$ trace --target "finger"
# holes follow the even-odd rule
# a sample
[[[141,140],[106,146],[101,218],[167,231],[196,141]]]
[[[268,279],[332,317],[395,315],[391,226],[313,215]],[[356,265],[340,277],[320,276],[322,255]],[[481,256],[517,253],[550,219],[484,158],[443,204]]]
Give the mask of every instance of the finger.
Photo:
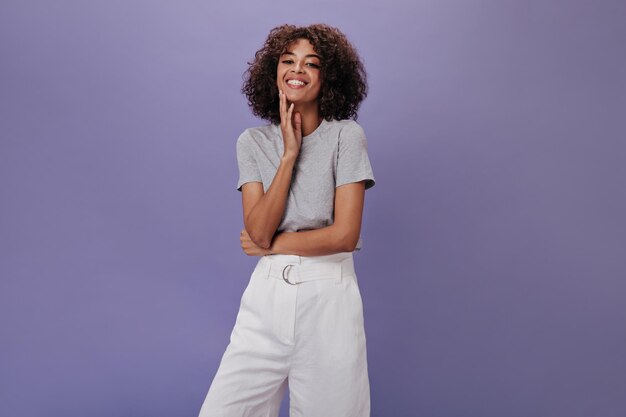
[[[284,122],[287,122],[288,106],[289,108],[288,102],[286,96],[283,91],[283,116]]]
[[[294,120],[295,128],[296,132],[300,133],[301,131],[301,116],[300,112],[296,112],[294,116]]]
[[[289,125],[291,125],[291,119],[293,111],[294,105],[294,103],[291,103],[291,106],[290,104],[289,109],[287,115],[287,120]]]
[[[285,107],[285,108],[283,116],[283,124],[286,130],[290,132],[291,132],[292,128],[290,118],[291,105],[289,105]]]
[[[286,124],[288,120],[288,116],[289,104],[286,96],[283,91],[282,98],[283,96],[283,113],[282,111],[283,123],[285,123]]]
[[[285,93],[283,91],[283,117],[286,124],[288,125],[289,119],[289,110],[291,105],[287,99],[287,97]]]
[[[284,92],[281,91],[283,90],[279,90],[280,92],[280,104],[279,108],[280,108],[281,121],[284,121],[286,102]]]

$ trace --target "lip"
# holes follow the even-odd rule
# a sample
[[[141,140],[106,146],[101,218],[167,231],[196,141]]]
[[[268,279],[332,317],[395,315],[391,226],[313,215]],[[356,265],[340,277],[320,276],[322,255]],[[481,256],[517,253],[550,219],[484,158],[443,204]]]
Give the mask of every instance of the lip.
[[[302,89],[306,88],[306,85],[292,85],[288,83],[285,83],[287,88],[292,89]]]
[[[285,82],[286,88],[287,88],[291,90],[297,90],[306,88],[308,83],[302,79],[297,77],[291,77],[286,79],[285,80],[284,84]],[[290,80],[298,80],[304,82],[304,85],[292,85],[286,82]]]
[[[304,79],[300,77],[292,76],[290,77],[285,78],[285,83],[286,83],[290,80],[297,80],[302,82],[306,84],[305,85],[309,83]]]

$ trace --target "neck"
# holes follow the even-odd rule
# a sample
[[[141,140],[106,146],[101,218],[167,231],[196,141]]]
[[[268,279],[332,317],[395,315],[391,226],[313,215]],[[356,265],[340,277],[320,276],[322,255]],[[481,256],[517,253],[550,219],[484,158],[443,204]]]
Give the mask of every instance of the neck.
[[[293,110],[292,115],[298,112],[300,113],[302,125],[302,137],[307,136],[313,132],[317,129],[321,123],[322,119],[319,114],[316,102],[314,106],[300,106],[296,103]]]

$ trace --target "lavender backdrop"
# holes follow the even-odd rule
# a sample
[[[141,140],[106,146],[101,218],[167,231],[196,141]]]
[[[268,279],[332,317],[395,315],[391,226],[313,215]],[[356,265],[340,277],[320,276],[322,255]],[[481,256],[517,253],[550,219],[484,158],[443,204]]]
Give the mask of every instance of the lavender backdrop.
[[[626,167],[626,24],[625,1],[481,1],[303,2],[99,1],[3,1],[0,6],[0,415],[10,417],[196,417],[228,340],[241,295],[257,258],[246,257],[239,245],[241,203],[236,184],[235,140],[244,128],[265,123],[252,117],[240,90],[243,71],[271,28],[282,23],[307,24],[321,21],[341,28],[357,46],[368,70],[371,91],[358,117],[368,136],[377,185],[366,196],[362,252],[355,255],[365,309],[373,417],[433,416],[444,417],[621,417],[626,415]]]

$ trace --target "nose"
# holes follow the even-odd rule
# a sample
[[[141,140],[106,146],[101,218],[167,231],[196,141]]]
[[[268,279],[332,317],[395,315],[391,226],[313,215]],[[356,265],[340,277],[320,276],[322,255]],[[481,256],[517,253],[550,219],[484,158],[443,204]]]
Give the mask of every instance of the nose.
[[[300,72],[304,72],[302,68],[302,65],[298,63],[296,63],[295,66],[294,71],[299,73]]]

